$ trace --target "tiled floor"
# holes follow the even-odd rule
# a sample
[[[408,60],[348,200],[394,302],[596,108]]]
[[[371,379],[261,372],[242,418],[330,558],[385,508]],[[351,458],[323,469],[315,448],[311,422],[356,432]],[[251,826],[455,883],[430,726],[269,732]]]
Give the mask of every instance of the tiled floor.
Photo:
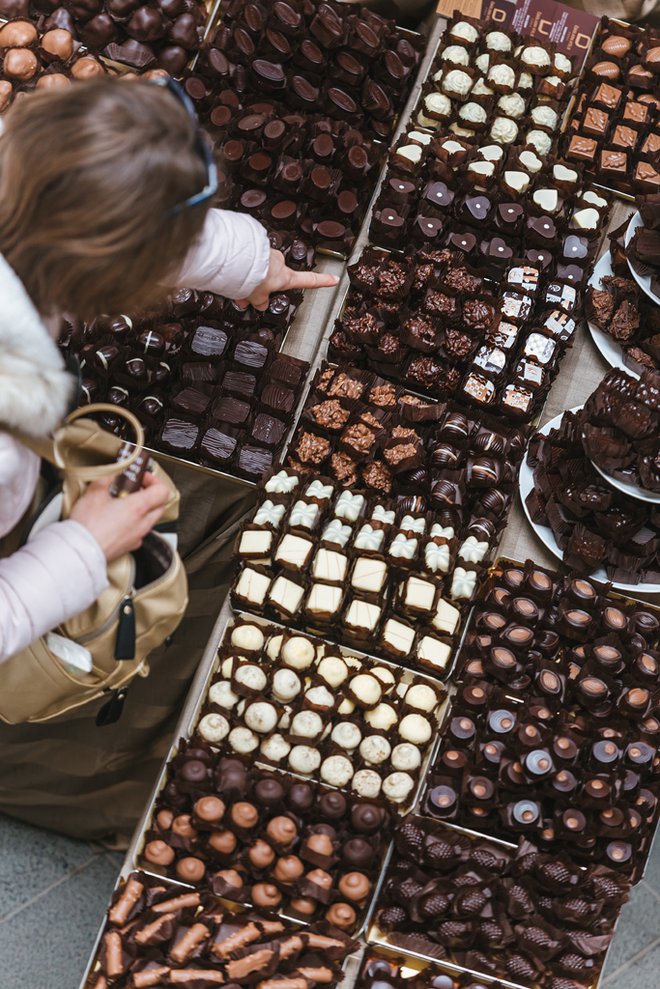
[[[0,815],[0,989],[77,989],[122,859],[121,855],[100,851],[97,847],[67,839],[20,824]],[[635,890],[622,915],[603,978],[602,989],[660,989],[660,843],[658,839],[644,880]]]

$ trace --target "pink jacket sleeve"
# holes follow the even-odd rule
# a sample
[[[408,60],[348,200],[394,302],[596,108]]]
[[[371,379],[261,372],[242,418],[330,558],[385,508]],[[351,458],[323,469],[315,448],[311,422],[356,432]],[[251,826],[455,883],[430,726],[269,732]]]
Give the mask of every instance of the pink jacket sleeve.
[[[94,602],[107,585],[106,561],[101,548],[88,530],[76,521],[68,520],[47,526],[23,547],[0,561],[0,663],[20,651],[36,639],[85,609]],[[10,531],[26,509],[32,496],[39,469],[39,458],[5,434],[0,437],[0,534]]]
[[[201,235],[188,254],[179,270],[168,281],[174,287],[184,287],[216,293],[232,299],[246,298],[265,279],[268,269],[270,246],[266,230],[258,221],[246,214],[212,208],[207,215]]]

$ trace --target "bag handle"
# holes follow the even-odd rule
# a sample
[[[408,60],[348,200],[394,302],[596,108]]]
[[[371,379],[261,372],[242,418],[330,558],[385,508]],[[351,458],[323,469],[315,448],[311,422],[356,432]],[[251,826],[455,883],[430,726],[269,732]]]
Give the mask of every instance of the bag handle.
[[[66,472],[71,478],[87,482],[119,474],[132,465],[142,453],[145,439],[143,427],[138,418],[127,409],[108,403],[92,403],[75,410],[67,416],[62,427],[56,431],[53,441],[53,452],[55,465]],[[106,464],[90,466],[76,466],[67,464],[65,454],[66,427],[80,418],[99,413],[109,413],[125,419],[131,427],[134,435],[134,447],[132,452],[124,459]]]

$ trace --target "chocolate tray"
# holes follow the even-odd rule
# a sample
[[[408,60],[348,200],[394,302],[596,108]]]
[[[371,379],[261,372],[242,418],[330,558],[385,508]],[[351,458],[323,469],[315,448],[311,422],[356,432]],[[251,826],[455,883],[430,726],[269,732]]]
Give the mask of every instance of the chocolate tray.
[[[217,653],[227,634],[237,624],[237,620],[242,618],[262,627],[276,627],[284,632],[291,631],[281,624],[252,614],[231,611],[220,634],[216,637],[214,632],[213,645],[214,657],[210,666],[206,668],[203,682],[195,682],[196,698],[194,704],[187,713],[185,724],[179,723],[179,734],[189,737],[193,734],[206,699],[209,687],[219,667]],[[398,673],[403,673],[408,683],[417,682],[428,684],[436,690],[441,686],[437,680],[421,672],[407,670],[390,661],[369,655],[358,650],[329,643],[343,654],[354,656],[394,670]],[[408,813],[415,805],[420,795],[432,754],[437,742],[437,737],[429,744],[419,769],[419,778],[407,802],[396,809],[393,805],[392,809],[402,815]],[[447,702],[446,695],[438,707],[436,717],[438,725],[442,722]],[[277,769],[271,764],[255,758],[255,764],[264,769]],[[147,816],[150,821],[155,799],[155,793],[150,802],[150,807]],[[317,636],[310,636],[324,643],[329,641]],[[140,829],[144,829],[144,817]],[[285,771],[290,774],[290,770]]]
[[[362,973],[365,966],[372,961],[381,959],[391,964],[400,966],[400,977],[406,979],[414,979],[420,976],[424,976],[430,986],[434,976],[444,974],[454,976],[458,974],[454,970],[450,970],[442,960],[429,961],[405,952],[400,948],[380,946],[368,946],[365,950],[355,984],[355,989],[362,989]],[[500,981],[481,975],[479,981],[485,989],[496,989],[503,985]],[[470,978],[469,972],[465,970],[465,978]]]
[[[143,856],[147,833],[153,820],[153,812],[167,782],[172,761],[181,750],[181,745],[174,745],[159,776],[158,787],[150,804],[152,808],[152,820],[147,820],[146,827],[141,833],[130,858],[126,862],[122,872],[138,870],[146,874],[160,878],[186,889],[197,890],[208,888],[208,882],[203,880],[198,883],[188,883],[168,875],[167,871],[145,860]],[[392,842],[389,838],[383,846],[382,853],[375,869],[373,887],[364,906],[359,910],[355,930],[346,932],[355,937],[363,935],[372,912],[373,906],[379,894],[383,876],[390,859],[392,848]],[[255,766],[286,781],[311,782],[317,786],[320,794],[332,792],[333,788],[325,784],[290,771],[284,772],[256,762]],[[284,907],[274,908],[271,913],[292,924],[304,927],[311,923],[317,922],[319,917],[308,921],[290,912]],[[236,909],[260,909],[248,899],[243,900],[233,900],[228,896],[214,895],[220,900],[233,904]],[[372,803],[386,805],[382,799],[376,798]]]
[[[94,984],[92,980],[100,971],[99,957],[102,939],[107,930],[107,912],[103,918],[93,945],[87,965],[77,989],[92,989]],[[345,958],[341,968],[342,975],[340,976],[344,989],[351,989],[358,975],[364,949],[361,943],[354,951]],[[124,883],[131,873],[137,872],[143,874],[147,879],[153,876],[145,870],[136,870],[125,865],[122,869],[108,900],[109,904],[113,895]],[[192,887],[169,878],[157,877],[163,885],[171,887],[173,893],[179,891],[183,893],[191,891]],[[219,903],[230,912],[238,915],[246,911],[245,906],[229,901],[217,898]],[[293,930],[298,925],[288,920],[286,922]]]

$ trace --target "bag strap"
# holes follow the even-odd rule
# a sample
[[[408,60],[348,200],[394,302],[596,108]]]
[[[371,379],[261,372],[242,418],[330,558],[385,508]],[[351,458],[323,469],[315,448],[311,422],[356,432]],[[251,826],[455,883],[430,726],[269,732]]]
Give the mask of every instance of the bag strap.
[[[144,430],[138,418],[128,409],[108,403],[92,403],[75,410],[67,416],[62,427],[55,432],[53,444],[54,463],[71,478],[82,481],[91,481],[120,474],[134,463],[143,451],[145,441]],[[79,419],[99,413],[109,413],[125,419],[131,427],[134,436],[132,452],[122,460],[100,465],[88,466],[74,466],[66,463],[66,427]]]
[[[116,475],[123,472],[135,462],[142,452],[145,438],[142,425],[137,417],[127,409],[108,403],[94,403],[79,408],[70,413],[52,437],[35,437],[5,426],[0,428],[40,457],[65,472],[71,478],[86,482]],[[131,427],[134,435],[134,447],[131,453],[122,460],[100,465],[88,466],[74,466],[66,463],[66,442],[67,426],[84,417],[99,413],[108,413],[125,419]]]

